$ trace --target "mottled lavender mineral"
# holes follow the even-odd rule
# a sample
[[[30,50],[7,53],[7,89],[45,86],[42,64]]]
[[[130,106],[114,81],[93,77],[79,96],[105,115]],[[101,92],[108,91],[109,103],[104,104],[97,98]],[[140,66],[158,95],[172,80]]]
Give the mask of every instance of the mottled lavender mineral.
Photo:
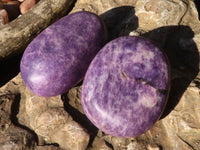
[[[41,33],[29,44],[24,53],[22,58],[20,67],[21,73],[22,78],[26,85],[31,91],[40,96],[48,97],[58,95],[68,90],[83,78],[91,61],[97,53],[105,43],[106,39],[106,32],[103,23],[98,16],[92,13],[84,11],[80,11],[64,17],[55,23],[50,26]]]
[[[82,88],[82,93],[81,95],[84,112],[94,125],[106,133],[112,135],[122,137],[134,137],[139,135],[150,129],[159,118],[164,108],[169,92],[169,69],[167,59],[166,57],[160,49],[148,40],[140,37],[130,36],[128,37],[121,37],[110,42],[104,46],[96,56],[90,65],[85,77]]]

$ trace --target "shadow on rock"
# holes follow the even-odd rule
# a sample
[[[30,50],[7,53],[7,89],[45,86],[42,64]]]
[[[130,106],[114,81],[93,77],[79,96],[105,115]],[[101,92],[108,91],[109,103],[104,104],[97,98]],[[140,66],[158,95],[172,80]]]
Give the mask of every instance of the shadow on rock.
[[[88,118],[77,109],[70,105],[68,95],[67,97],[68,93],[61,95],[61,98],[64,104],[64,109],[72,116],[73,120],[77,122],[83,127],[87,130],[90,136],[90,140],[88,146],[89,148],[93,142],[94,139],[98,132],[98,129],[92,124]]]
[[[197,47],[195,43],[192,38],[194,37],[194,34],[190,27],[186,26],[167,26],[169,27],[164,27],[158,28],[142,35],[144,37],[146,37],[154,42],[162,48],[165,52],[168,57],[171,68],[171,89],[166,107],[162,116],[161,115],[161,119],[167,116],[174,108],[178,103],[185,90],[186,90],[189,85],[196,77],[199,71],[199,55]]]
[[[15,126],[27,131],[28,132],[33,136],[36,143],[38,143],[38,137],[36,133],[31,129],[19,123],[17,116],[18,112],[19,114],[19,110],[20,104],[21,96],[22,95],[19,94],[15,95],[15,98],[11,106],[11,110],[10,119],[11,121]]]
[[[138,19],[135,15],[135,11],[134,7],[130,6],[123,6],[121,7],[117,7],[110,10],[100,15],[100,16],[105,23],[106,26],[108,31],[108,37],[109,41],[114,39],[120,36],[126,36],[130,34],[128,33],[138,28]]]
[[[20,69],[19,65],[20,66],[21,55],[19,55],[13,58],[10,58],[3,61],[0,61],[0,87],[4,85],[5,84],[19,73]]]
[[[200,21],[200,1],[198,0],[194,0],[195,5],[198,12],[199,19]]]

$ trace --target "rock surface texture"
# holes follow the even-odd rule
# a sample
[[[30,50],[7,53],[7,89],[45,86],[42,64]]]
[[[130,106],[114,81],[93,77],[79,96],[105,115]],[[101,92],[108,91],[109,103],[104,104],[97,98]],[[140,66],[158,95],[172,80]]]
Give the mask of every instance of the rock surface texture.
[[[17,149],[56,150],[64,149],[69,150],[98,150],[102,149],[107,150],[180,150],[200,150],[200,82],[199,63],[200,41],[200,26],[199,15],[194,2],[190,0],[95,0],[77,0],[73,9],[70,13],[82,10],[93,12],[101,16],[107,26],[110,40],[125,35],[137,35],[148,38],[164,50],[168,57],[171,67],[171,89],[165,111],[158,122],[149,130],[145,133],[135,138],[120,138],[108,135],[94,127],[84,114],[82,109],[80,100],[81,84],[69,90],[69,92],[59,96],[48,98],[39,97],[30,92],[25,86],[19,74],[0,88],[0,122],[0,149]],[[15,29],[15,23],[14,21],[1,28],[0,41],[0,54],[1,58],[10,55],[9,46],[2,54],[2,46],[7,47],[6,42],[10,43],[18,32],[10,32]],[[29,28],[24,32],[26,39],[26,45],[33,37],[28,36],[33,30],[28,27],[40,28],[43,23],[29,22],[30,26],[23,23],[22,18],[17,18],[20,23],[18,28],[25,27]],[[6,32],[12,35],[12,38],[2,38]],[[50,13],[40,13],[39,16],[47,17]],[[53,6],[58,6],[56,0],[51,0]],[[35,6],[43,8],[40,4],[46,2],[43,0]],[[23,42],[19,43],[19,45],[15,44],[14,49],[19,48]],[[29,11],[32,12],[38,16],[37,11],[33,9]],[[28,11],[23,18],[31,16]],[[61,1],[64,3],[62,8],[67,7],[67,3]],[[22,41],[23,38],[17,39]],[[48,20],[48,23],[52,18]]]

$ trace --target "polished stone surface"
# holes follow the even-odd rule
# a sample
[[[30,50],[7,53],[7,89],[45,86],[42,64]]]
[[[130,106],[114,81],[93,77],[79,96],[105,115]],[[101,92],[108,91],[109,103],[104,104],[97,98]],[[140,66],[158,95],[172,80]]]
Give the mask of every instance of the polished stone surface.
[[[104,46],[96,56],[92,62],[87,72],[83,83],[82,92],[82,103],[84,111],[88,118],[100,129],[106,133],[116,136],[127,137],[134,137],[143,133],[153,126],[160,116],[165,105],[169,90],[169,69],[166,57],[160,49],[149,41],[141,37],[129,36],[125,37],[121,37],[112,41]]]
[[[36,94],[41,96],[48,97],[58,95],[68,90],[83,78],[88,67],[91,61],[103,45],[106,39],[105,29],[102,22],[98,16],[92,13],[81,11],[64,17],[46,29],[40,34],[29,44],[24,53],[22,58],[20,67],[22,79],[23,79],[27,87]]]

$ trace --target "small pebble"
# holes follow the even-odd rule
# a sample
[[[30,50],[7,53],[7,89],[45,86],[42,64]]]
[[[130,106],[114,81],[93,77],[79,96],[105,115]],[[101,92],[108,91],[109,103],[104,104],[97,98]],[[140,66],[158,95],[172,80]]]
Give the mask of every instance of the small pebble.
[[[36,4],[36,0],[24,0],[21,4],[20,6],[20,10],[21,14],[24,14],[31,8]]]
[[[7,24],[9,21],[8,14],[6,10],[4,9],[0,9],[0,26]]]

